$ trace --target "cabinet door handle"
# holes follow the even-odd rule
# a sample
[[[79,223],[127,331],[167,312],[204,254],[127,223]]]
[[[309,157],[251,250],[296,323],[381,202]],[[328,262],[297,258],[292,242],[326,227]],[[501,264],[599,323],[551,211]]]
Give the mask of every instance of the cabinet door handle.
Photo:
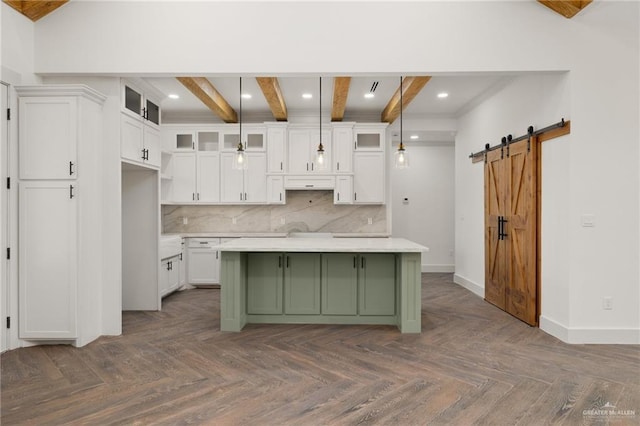
[[[340,201],[340,194],[338,191],[337,196],[337,201]]]
[[[216,251],[216,259],[219,259],[219,253],[220,252]]]
[[[145,151],[147,150],[143,149],[141,150],[142,152],[142,160],[143,160],[147,159],[145,157]]]
[[[286,256],[286,268],[289,268],[289,256]]]
[[[353,268],[356,269],[357,267],[357,260],[355,255],[353,258]]]
[[[339,171],[339,162],[337,162],[337,171]]]
[[[143,108],[143,110],[142,117],[147,120],[148,120],[148,113],[147,108]]]
[[[200,195],[201,194],[197,193],[197,198],[198,202],[200,199]]]
[[[354,193],[354,201],[358,200],[357,199],[357,193]]]
[[[282,200],[282,193],[279,194],[280,200],[281,202]]]
[[[364,269],[365,267],[365,258],[363,255],[361,258],[361,268]]]
[[[243,195],[241,191],[240,196],[240,201],[244,200],[243,199]]]
[[[306,170],[309,171],[309,163],[306,163]]]
[[[195,193],[192,193],[192,200],[195,201]]]
[[[281,268],[282,266],[282,257],[280,256],[278,256],[278,268]]]
[[[314,164],[312,161],[311,165],[311,169],[313,172],[314,168]]]
[[[73,169],[74,163],[71,161],[69,161],[69,175],[72,176],[74,172],[73,173]]]
[[[283,168],[283,164],[284,163],[280,162],[280,169],[282,172]]]
[[[70,194],[70,199],[73,199],[74,197],[74,192],[73,194],[74,187],[73,185],[69,185],[70,191],[69,196]]]
[[[305,184],[305,187],[312,188],[315,186],[312,184]]]
[[[244,200],[247,201],[247,194],[245,191],[244,196]]]

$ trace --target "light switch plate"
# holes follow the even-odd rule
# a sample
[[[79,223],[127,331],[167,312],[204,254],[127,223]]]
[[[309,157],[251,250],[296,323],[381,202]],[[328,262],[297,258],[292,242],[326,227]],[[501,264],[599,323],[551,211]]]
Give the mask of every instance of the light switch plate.
[[[581,218],[581,221],[582,227],[595,227],[595,215],[591,214],[583,214]]]

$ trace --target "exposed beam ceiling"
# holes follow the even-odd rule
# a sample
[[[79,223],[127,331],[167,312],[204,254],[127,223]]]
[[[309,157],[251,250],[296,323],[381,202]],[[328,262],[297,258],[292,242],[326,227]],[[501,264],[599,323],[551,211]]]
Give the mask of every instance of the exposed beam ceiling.
[[[414,77],[409,76],[402,79],[402,104],[401,106],[400,86],[391,98],[381,114],[381,122],[393,123],[400,114],[401,108],[405,109],[416,96],[429,81],[432,77],[428,76]]]
[[[211,110],[223,120],[227,123],[238,123],[238,118],[236,112],[210,82],[206,77],[175,77],[177,79]]]
[[[334,77],[334,86],[332,107],[331,118],[332,121],[342,121],[344,117],[345,108],[348,96],[349,89],[351,80],[351,77]]]
[[[544,5],[567,18],[571,18],[587,6],[593,1],[591,0],[538,0],[538,2]]]
[[[281,92],[277,77],[256,77],[256,80],[259,86],[262,91],[274,117],[278,121],[287,121],[288,117],[286,104],[283,96]]]
[[[2,0],[7,4],[30,19],[34,22],[55,10],[69,1],[70,0]]]

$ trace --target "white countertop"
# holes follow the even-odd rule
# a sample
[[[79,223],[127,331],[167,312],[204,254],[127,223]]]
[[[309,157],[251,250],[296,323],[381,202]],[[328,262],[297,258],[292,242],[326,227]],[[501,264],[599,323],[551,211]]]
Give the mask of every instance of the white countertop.
[[[402,238],[239,238],[221,244],[215,247],[222,251],[245,252],[324,252],[391,253],[424,252],[430,250],[426,247]]]

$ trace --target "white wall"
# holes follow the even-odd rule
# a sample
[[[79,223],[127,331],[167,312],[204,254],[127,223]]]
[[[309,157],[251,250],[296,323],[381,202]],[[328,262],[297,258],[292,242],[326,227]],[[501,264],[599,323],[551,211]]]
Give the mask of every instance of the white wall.
[[[569,322],[557,322],[569,341],[640,341],[639,282],[639,151],[639,7],[637,2],[594,2],[569,21],[534,1],[502,2],[408,2],[399,7],[393,2],[356,2],[340,4],[340,13],[335,13],[335,4],[323,2],[158,2],[75,2],[35,24],[36,71],[41,73],[158,74],[332,74],[381,73],[394,74],[489,71],[571,71],[565,76],[568,108],[536,115],[527,114],[528,98],[516,98],[496,116],[485,114],[485,120],[495,120],[491,129],[483,125],[479,112],[469,115],[466,126],[479,129],[481,134],[464,136],[473,151],[507,133],[515,133],[529,125],[543,126],[570,112],[572,121],[571,147],[564,162],[568,166],[567,234],[568,248],[557,261],[566,267],[566,274],[547,271],[557,282],[568,279],[569,301],[561,303]],[[456,191],[466,191],[467,197],[456,196],[457,226],[468,238],[456,241],[456,263],[463,275],[477,283],[482,281],[482,259],[478,243],[482,238],[482,171],[459,159],[472,150],[466,149],[456,154]],[[582,213],[595,213],[598,226],[590,231],[580,227],[579,218]],[[602,296],[614,296],[614,310],[605,312],[601,309]],[[238,33],[239,21],[244,29]]]
[[[42,81],[34,72],[34,23],[3,2],[0,6],[0,79],[9,85],[9,104],[13,117],[17,117],[17,98],[14,85],[37,84]],[[17,257],[13,255],[13,259],[7,262],[3,260],[0,269],[0,273],[6,281],[2,285],[7,285],[9,298],[3,306],[7,310],[2,313],[2,317],[11,316],[13,326],[8,331],[8,348],[20,347],[23,343],[18,338],[17,318],[18,314],[18,278]],[[14,253],[17,253],[17,240],[18,202],[17,185],[14,184],[7,197],[9,214],[4,219],[9,221],[8,243]],[[18,146],[17,141],[17,119],[12,119],[9,123],[9,147],[8,151],[9,161],[9,170],[4,170],[5,164],[3,159],[0,176],[11,176],[13,182],[17,182]],[[8,276],[6,275],[5,265],[8,270]],[[6,215],[3,209],[2,216]]]
[[[454,148],[453,143],[443,143],[405,142],[407,152],[410,156],[410,169],[391,169],[391,208],[393,212],[392,225],[392,236],[406,238],[429,247],[430,251],[422,254],[422,272],[454,272]],[[391,147],[392,153],[397,147]],[[409,203],[403,202],[406,197]]]

